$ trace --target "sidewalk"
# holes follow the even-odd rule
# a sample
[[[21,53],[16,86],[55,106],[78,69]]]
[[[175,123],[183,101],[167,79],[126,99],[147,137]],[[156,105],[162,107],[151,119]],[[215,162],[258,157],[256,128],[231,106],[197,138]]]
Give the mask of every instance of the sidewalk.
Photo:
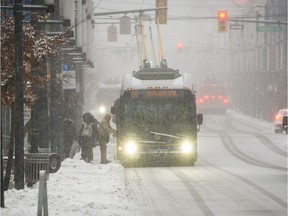
[[[48,203],[48,209],[49,215],[54,216],[56,215],[61,216],[83,216],[89,215],[93,216],[97,215],[101,216],[128,215],[128,203],[125,188],[124,168],[116,161],[113,158],[116,151],[116,143],[109,143],[107,148],[108,158],[112,162],[108,164],[100,164],[100,150],[98,146],[93,149],[94,155],[94,161],[90,164],[80,160],[80,153],[77,153],[73,159],[67,159],[63,161],[59,171],[49,175],[49,179],[47,183]],[[37,215],[38,198],[39,182],[31,188],[26,187],[22,190],[11,189],[5,192],[5,208],[1,208],[1,215],[10,216],[15,216],[19,215],[26,216]]]

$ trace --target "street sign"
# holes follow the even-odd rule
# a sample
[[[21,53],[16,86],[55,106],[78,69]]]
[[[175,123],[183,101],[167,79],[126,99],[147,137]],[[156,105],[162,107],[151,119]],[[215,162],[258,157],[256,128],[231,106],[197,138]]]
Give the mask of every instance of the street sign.
[[[64,90],[69,89],[76,89],[76,71],[74,70],[71,70],[67,71],[63,71],[63,75],[65,75],[65,77],[63,81],[63,88]]]
[[[257,26],[256,29],[257,32],[281,32],[283,31],[283,27],[281,26],[277,26],[267,25],[265,26]]]
[[[230,29],[243,30],[244,29],[244,25],[240,24],[231,24],[229,25]]]
[[[63,64],[62,67],[62,73],[64,76],[63,84],[63,88],[64,90],[69,89],[76,89],[76,72],[73,64]]]
[[[69,69],[69,64],[63,64],[63,66],[62,70],[64,71],[68,71]]]

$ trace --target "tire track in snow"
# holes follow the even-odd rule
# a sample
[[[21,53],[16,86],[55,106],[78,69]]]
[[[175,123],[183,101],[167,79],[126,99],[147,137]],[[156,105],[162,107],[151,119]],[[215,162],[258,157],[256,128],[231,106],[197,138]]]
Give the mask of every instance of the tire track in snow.
[[[281,206],[287,209],[287,202],[284,200],[283,200],[277,196],[270,192],[265,189],[257,184],[254,183],[241,176],[224,169],[221,168],[212,164],[205,160],[201,158],[200,157],[201,161],[202,161],[208,165],[218,170],[222,170],[221,171],[233,176],[238,179],[252,187],[258,191],[271,199]]]
[[[242,161],[252,165],[268,168],[287,172],[287,169],[288,168],[275,165],[269,164],[265,162],[259,160],[252,157],[251,157],[240,150],[237,146],[233,140],[231,136],[217,130],[215,130],[206,126],[207,129],[212,132],[218,134],[222,141],[222,143],[226,150],[231,154]]]
[[[151,210],[153,210],[153,215],[162,216],[172,216],[177,215],[177,212],[174,212],[171,208],[167,208],[167,203],[161,202],[161,199],[157,199],[156,196],[160,194],[161,196],[162,192],[158,186],[162,184],[161,183],[157,184],[153,181],[149,181],[147,186],[144,183],[143,178],[139,173],[137,168],[129,168],[131,169],[126,169],[126,181],[129,181],[130,189],[133,195],[131,196],[136,198],[138,204],[142,205],[139,208],[140,215],[151,215]],[[147,172],[145,172],[145,179],[147,176]],[[166,200],[168,198],[166,197],[162,197]],[[128,174],[131,177],[127,178]],[[144,168],[140,170],[142,171],[146,168]],[[149,185],[152,184],[152,187]],[[148,190],[151,189],[152,188],[152,190]],[[150,175],[149,178],[151,177]]]
[[[199,208],[203,213],[206,216],[214,216],[214,214],[213,212],[208,206],[205,202],[203,198],[202,198],[200,194],[194,186],[193,183],[190,178],[183,173],[179,173],[181,172],[174,169],[170,171],[173,172],[186,187],[187,189],[190,193],[194,199]]]
[[[263,135],[258,133],[258,134],[250,132],[251,131],[243,130],[239,129],[234,127],[231,123],[231,121],[229,121],[229,127],[235,129],[235,130],[240,132],[249,134],[253,136],[260,141],[260,143],[270,150],[270,151],[274,151],[273,152],[284,157],[287,157],[287,152],[286,152],[282,150],[270,140],[270,139]],[[250,125],[246,123],[240,122],[242,121],[237,121],[237,119],[233,119],[238,123],[246,126],[252,128],[256,128],[252,126],[254,125]],[[229,118],[231,118],[230,115]]]
[[[261,161],[249,156],[241,151],[237,146],[230,135],[223,134],[219,133],[221,139],[223,144],[227,151],[239,159],[250,164],[267,168],[283,171],[287,171],[287,169],[288,168],[275,165],[269,164],[265,162]]]
[[[218,130],[211,128],[206,125],[205,124],[205,128],[209,131],[218,134],[222,141],[222,143],[226,150],[237,158],[249,164],[250,164],[267,168],[283,171],[287,172],[287,169],[288,168],[275,165],[269,164],[265,162],[258,160],[246,154],[239,149],[233,140],[231,136],[226,133],[225,130]],[[226,124],[231,121],[225,121],[225,125]],[[255,135],[251,133],[250,131],[250,135]],[[245,133],[247,133],[246,130]],[[230,128],[232,127],[227,127]]]

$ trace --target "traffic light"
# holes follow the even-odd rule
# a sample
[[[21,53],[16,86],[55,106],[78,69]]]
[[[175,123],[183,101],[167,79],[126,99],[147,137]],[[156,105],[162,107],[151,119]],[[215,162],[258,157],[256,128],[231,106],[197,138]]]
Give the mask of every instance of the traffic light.
[[[177,52],[179,53],[183,51],[183,45],[181,41],[178,41],[177,44]]]
[[[228,12],[226,11],[218,11],[217,14],[217,21],[218,25],[217,29],[219,33],[223,33],[228,31]]]

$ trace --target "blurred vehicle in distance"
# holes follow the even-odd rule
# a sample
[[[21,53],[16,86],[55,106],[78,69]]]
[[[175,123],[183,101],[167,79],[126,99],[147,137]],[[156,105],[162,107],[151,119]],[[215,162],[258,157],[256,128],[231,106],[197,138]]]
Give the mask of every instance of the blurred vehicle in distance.
[[[103,118],[105,114],[110,113],[110,108],[114,103],[114,102],[117,98],[120,92],[120,83],[115,84],[113,83],[101,83],[99,88],[95,95],[95,105],[93,110],[92,111],[95,116],[97,119],[101,119]]]
[[[275,133],[283,133],[284,130],[283,125],[283,118],[284,116],[288,116],[288,107],[287,109],[283,109],[279,110],[277,114],[274,119],[274,129]]]
[[[217,82],[205,82],[198,85],[196,93],[197,97],[197,102],[196,100],[198,112],[205,113],[203,114],[211,113],[215,114],[216,113],[224,114],[229,106],[230,104],[227,93],[227,88],[225,84],[221,84],[216,81]]]

